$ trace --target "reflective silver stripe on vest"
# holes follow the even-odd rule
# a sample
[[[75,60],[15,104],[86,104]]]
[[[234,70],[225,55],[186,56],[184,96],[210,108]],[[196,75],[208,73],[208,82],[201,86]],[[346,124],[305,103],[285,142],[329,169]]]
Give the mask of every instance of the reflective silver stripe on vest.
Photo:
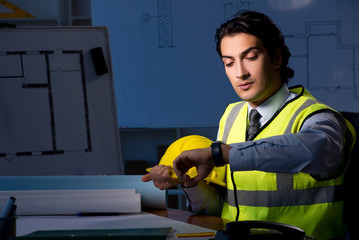
[[[237,190],[237,196],[238,204],[243,206],[264,207],[272,207],[293,206],[310,205],[324,203],[329,203],[334,202],[343,201],[344,189],[343,184],[338,186],[329,186],[317,188],[294,190],[261,191],[255,191]],[[227,189],[227,198],[229,198],[224,200],[231,206],[236,207],[234,196],[234,190]]]
[[[226,143],[228,139],[229,135],[229,133],[241,109],[244,105],[246,102],[242,101],[244,102],[241,102],[232,108],[226,120],[226,121],[223,133],[222,142]]]
[[[296,118],[299,114],[302,111],[308,107],[314,104],[318,103],[318,101],[311,99],[307,99],[296,111],[293,115],[287,126],[286,131],[285,129],[284,134],[288,134],[291,133],[292,127],[294,122]]]

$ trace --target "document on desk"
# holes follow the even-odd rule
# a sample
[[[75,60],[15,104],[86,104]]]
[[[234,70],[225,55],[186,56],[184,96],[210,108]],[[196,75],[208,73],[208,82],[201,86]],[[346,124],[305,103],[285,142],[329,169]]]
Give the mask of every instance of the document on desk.
[[[56,215],[86,213],[141,213],[141,195],[137,193],[135,189],[88,189],[86,190],[29,190],[7,191],[0,191],[0,203],[5,202],[8,196],[14,196],[17,200],[17,215]]]
[[[162,191],[155,187],[152,182],[142,182],[140,175],[89,175],[83,176],[80,175],[76,176],[0,176],[0,196],[7,196],[6,199],[15,191],[23,191],[26,195],[25,191],[44,191],[45,196],[52,190],[61,191],[70,193],[70,190],[73,190],[73,194],[82,190],[88,190],[88,194],[93,193],[94,202],[96,197],[99,203],[104,205],[110,201],[110,206],[115,204],[118,205],[120,204],[112,201],[116,200],[116,197],[112,198],[110,194],[120,194],[122,200],[129,200],[119,193],[126,193],[126,189],[132,191],[136,188],[136,193],[140,194],[141,208],[156,209],[166,209],[166,192]],[[82,204],[86,205],[86,201],[92,201],[92,198],[83,198]],[[70,196],[70,199],[76,203],[80,203],[79,199]],[[137,195],[135,195],[133,201],[137,203]],[[67,198],[62,198],[62,201],[69,202]],[[18,214],[23,211],[19,208],[17,212]],[[79,196],[85,196],[85,191],[82,191],[82,195]],[[100,190],[105,190],[105,191],[100,194]],[[127,208],[125,203],[122,207]],[[127,209],[129,210],[133,211],[131,207]]]
[[[41,230],[80,230],[91,229],[95,230],[100,229],[128,229],[151,228],[166,228],[170,227],[174,229],[176,234],[204,233],[205,232],[215,232],[214,230],[186,223],[158,216],[153,214],[142,212],[138,214],[127,214],[116,216],[81,217],[71,216],[20,216],[17,221],[17,225],[16,232],[17,236],[20,236]],[[194,238],[197,239],[204,239],[202,238]],[[187,240],[191,238],[186,238]]]

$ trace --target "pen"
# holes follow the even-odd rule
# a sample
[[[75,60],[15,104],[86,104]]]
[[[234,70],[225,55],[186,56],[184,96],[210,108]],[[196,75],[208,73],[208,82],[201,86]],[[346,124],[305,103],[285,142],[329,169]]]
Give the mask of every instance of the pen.
[[[176,234],[176,237],[180,238],[191,237],[211,237],[215,236],[215,233],[213,232],[202,232],[200,233],[190,233],[180,234]]]
[[[5,218],[10,216],[8,215],[10,215],[14,205],[16,199],[14,198],[16,197],[11,196],[7,201],[5,205],[2,209],[0,214],[0,218]]]

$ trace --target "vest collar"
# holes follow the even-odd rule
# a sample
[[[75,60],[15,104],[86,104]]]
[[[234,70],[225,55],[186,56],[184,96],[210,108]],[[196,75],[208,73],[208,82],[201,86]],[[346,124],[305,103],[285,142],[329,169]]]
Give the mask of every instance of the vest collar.
[[[286,84],[283,84],[282,86],[277,92],[256,108],[257,110],[261,115],[262,116],[260,120],[260,126],[263,126],[267,121],[271,119],[276,112],[288,99],[291,93],[288,88]],[[249,116],[249,112],[253,109],[248,103],[248,114]]]

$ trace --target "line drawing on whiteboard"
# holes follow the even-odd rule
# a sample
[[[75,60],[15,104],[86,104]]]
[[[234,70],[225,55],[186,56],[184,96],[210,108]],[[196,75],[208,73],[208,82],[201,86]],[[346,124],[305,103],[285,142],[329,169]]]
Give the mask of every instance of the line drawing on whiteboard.
[[[353,90],[353,100],[359,100],[359,88],[358,90],[359,78],[357,74],[359,51],[359,44],[342,44],[342,36],[341,21],[318,21],[314,22],[305,22],[305,33],[301,34],[288,34],[284,36],[291,51],[293,47],[292,57],[294,61],[301,62],[302,69],[305,73],[305,79],[304,84],[309,89],[320,90],[324,90],[329,93],[341,90]]]
[[[250,1],[234,1],[225,3],[222,4],[224,20],[228,20],[234,16],[238,11],[243,10],[249,10],[250,8],[250,4],[252,4],[252,2]]]
[[[91,152],[92,148],[86,83],[82,50],[59,50],[14,51],[0,52],[0,64],[3,68],[0,72],[0,120],[1,124],[0,149],[0,157],[10,160],[16,157],[66,154],[68,152]]]
[[[172,48],[174,47],[173,40],[173,34],[172,13],[172,0],[157,0],[157,16],[154,16],[148,13],[143,13],[142,16],[142,21],[147,23],[151,21],[153,17],[154,18],[157,18],[158,30],[158,42],[159,48]]]

